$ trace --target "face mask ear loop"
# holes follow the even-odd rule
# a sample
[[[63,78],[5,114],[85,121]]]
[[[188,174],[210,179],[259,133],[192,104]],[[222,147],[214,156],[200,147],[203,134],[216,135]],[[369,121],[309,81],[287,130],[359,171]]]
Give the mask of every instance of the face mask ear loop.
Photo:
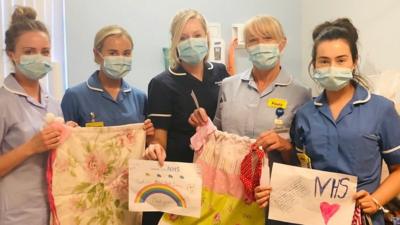
[[[15,57],[14,53],[15,54],[14,52],[10,52],[12,53],[12,57],[11,55],[8,55],[13,65],[16,66],[17,64],[17,60],[13,57]]]
[[[97,54],[104,60],[104,56],[103,55],[100,51],[96,50]]]

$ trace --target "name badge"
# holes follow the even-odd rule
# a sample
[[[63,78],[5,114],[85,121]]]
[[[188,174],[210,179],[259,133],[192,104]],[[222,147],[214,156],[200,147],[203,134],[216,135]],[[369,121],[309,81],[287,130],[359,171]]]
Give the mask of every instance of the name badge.
[[[89,122],[85,124],[85,127],[104,127],[104,122]]]
[[[286,109],[287,107],[287,101],[283,99],[273,98],[271,98],[267,100],[267,106],[271,108],[279,108]]]
[[[91,122],[86,123],[85,126],[86,127],[104,127],[104,122],[100,121],[95,121],[96,116],[94,112],[90,112]]]

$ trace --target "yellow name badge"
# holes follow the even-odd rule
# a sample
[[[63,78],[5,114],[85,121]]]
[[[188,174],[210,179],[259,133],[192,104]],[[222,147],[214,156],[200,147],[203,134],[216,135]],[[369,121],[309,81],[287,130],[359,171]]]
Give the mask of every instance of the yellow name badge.
[[[311,168],[311,159],[304,153],[297,153],[297,156],[299,160],[301,167],[307,168]]]
[[[104,127],[104,122],[89,122],[85,124],[85,127]]]
[[[286,109],[287,107],[287,101],[283,99],[273,98],[269,98],[267,102],[267,106],[271,108],[279,108]]]

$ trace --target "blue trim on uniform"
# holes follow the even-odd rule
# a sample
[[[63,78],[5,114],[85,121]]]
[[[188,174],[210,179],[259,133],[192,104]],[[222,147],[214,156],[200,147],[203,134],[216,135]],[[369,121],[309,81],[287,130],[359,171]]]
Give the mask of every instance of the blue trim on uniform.
[[[366,103],[367,102],[371,99],[371,95],[370,91],[364,88],[360,85],[357,85],[356,88],[355,93],[351,101],[353,105]],[[318,96],[314,99],[314,104],[317,106],[321,106],[328,103],[327,100],[326,96],[325,91],[323,93]]]
[[[47,185],[45,177],[48,154],[47,150],[42,152],[43,153],[32,155],[6,174],[0,178],[0,225],[49,224],[49,210],[47,200]],[[4,155],[22,145],[26,143],[44,127],[44,119],[47,113],[52,113],[57,116],[62,116],[59,104],[55,99],[48,95],[44,89],[41,89],[41,101],[40,103],[35,99],[28,95],[12,74],[4,80],[4,84],[0,89],[0,155]]]
[[[400,165],[400,119],[394,107],[394,103],[384,97],[372,94],[361,85],[355,83],[355,91],[352,98],[341,111],[337,119],[333,119],[327,100],[325,92],[312,101],[307,103],[297,111],[296,116],[291,131],[291,136],[296,149],[301,149],[310,157],[312,166],[315,169],[352,175],[357,176],[358,180],[357,190],[365,190],[372,193],[379,187],[381,178],[382,158],[389,166],[396,165]],[[379,225],[384,225],[382,213],[378,213],[373,216],[373,223]]]
[[[92,111],[95,115],[95,121],[104,122],[105,126],[109,126],[122,125],[132,123],[138,123],[143,122],[147,114],[147,98],[144,92],[130,86],[126,81],[122,80],[120,92],[115,100],[104,90],[98,77],[99,71],[96,71],[90,76],[88,80],[74,87],[67,89],[62,100],[61,106],[63,110],[65,120],[71,120],[76,122],[81,126],[85,126],[86,123],[91,122],[91,118],[90,114]]]
[[[293,77],[288,74],[285,70],[281,69],[278,76],[277,77],[272,83],[274,86],[286,86],[291,84],[293,80]],[[254,83],[254,79],[252,75],[252,69],[249,69],[244,72],[240,74],[239,74],[242,80],[245,81],[253,81]]]
[[[86,83],[89,89],[91,89],[97,91],[104,92],[103,88],[100,81],[98,77],[98,72],[100,71],[96,71],[93,75],[90,76]],[[121,91],[126,92],[130,92],[132,89],[130,85],[124,80],[122,78]],[[97,75],[94,75],[95,74]]]
[[[28,95],[22,87],[17,81],[14,74],[10,74],[4,81],[3,85],[4,89],[10,92],[11,93],[26,97],[27,101],[34,105],[42,108],[46,108],[49,99],[49,95],[40,85],[40,93],[41,101],[39,102],[34,99]]]

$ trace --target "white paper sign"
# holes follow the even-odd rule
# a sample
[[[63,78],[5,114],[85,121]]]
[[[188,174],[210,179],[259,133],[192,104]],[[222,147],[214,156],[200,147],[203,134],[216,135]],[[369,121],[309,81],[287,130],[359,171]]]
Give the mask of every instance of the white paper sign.
[[[352,219],[355,207],[355,202],[352,198],[356,191],[357,181],[357,177],[343,174],[322,171],[274,163],[272,168],[271,183],[272,190],[270,198],[269,219],[301,224],[308,225],[338,225],[351,224]]]
[[[199,167],[193,163],[166,162],[162,168],[157,161],[139,160],[130,160],[129,165],[129,211],[160,211],[180,215],[196,217],[200,217],[201,207],[201,192],[202,188],[201,171]]]

